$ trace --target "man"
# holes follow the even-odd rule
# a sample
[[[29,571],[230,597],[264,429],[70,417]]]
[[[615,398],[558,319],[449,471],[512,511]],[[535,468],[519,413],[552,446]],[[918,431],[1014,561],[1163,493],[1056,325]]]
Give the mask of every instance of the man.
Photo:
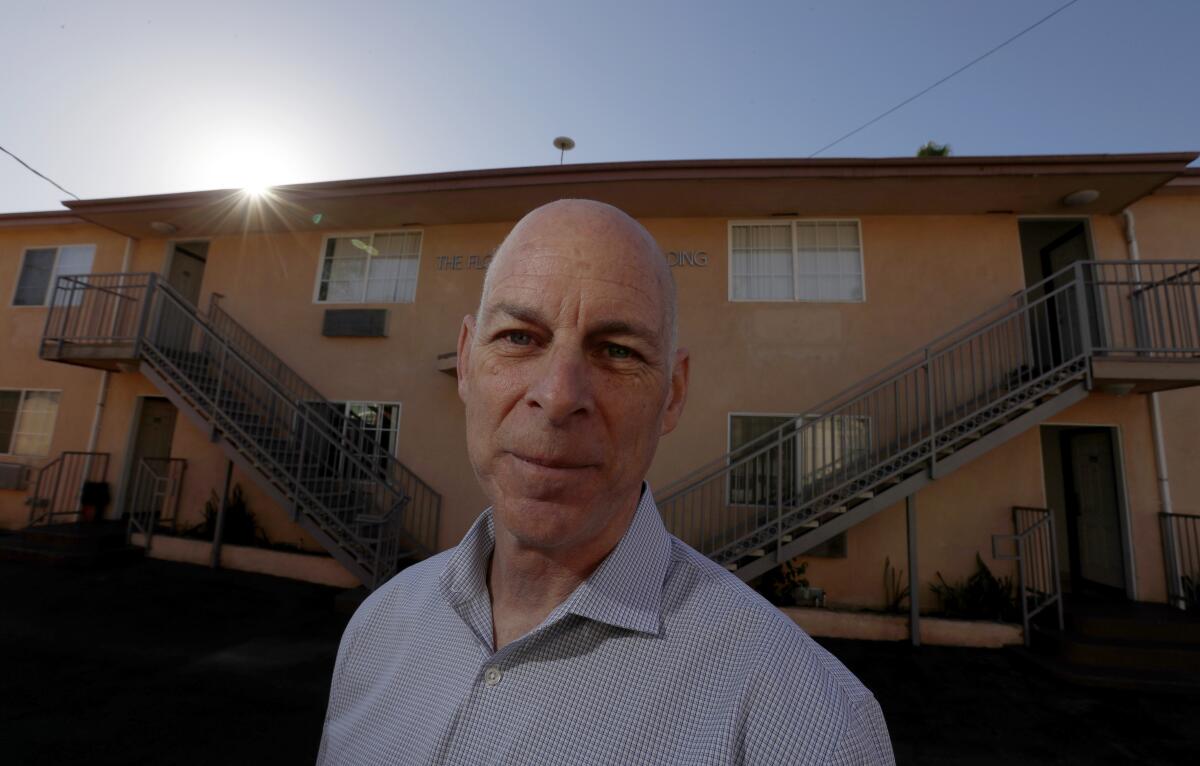
[[[458,387],[465,406],[468,451],[476,476],[491,502],[457,547],[408,568],[371,595],[352,617],[339,648],[319,760],[323,764],[405,764],[892,763],[892,750],[875,698],[844,667],[742,582],[666,532],[645,479],[660,437],[677,426],[688,387],[689,354],[676,346],[675,285],[655,241],[636,221],[608,204],[567,199],[540,207],[518,223],[490,262],[477,315],[465,317],[458,341]]]

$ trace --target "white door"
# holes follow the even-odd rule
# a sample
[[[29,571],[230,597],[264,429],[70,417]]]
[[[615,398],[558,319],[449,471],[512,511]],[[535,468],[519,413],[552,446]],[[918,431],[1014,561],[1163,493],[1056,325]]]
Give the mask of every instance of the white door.
[[[1104,429],[1075,432],[1070,435],[1071,469],[1075,492],[1080,575],[1083,579],[1123,590],[1125,586],[1119,522],[1119,505],[1116,491],[1115,470],[1110,432]]]

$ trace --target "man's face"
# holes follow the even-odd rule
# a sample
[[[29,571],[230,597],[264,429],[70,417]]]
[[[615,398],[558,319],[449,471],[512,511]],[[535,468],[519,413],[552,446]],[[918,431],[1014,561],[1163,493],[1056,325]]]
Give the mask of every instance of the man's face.
[[[495,259],[478,317],[466,317],[459,342],[459,392],[466,406],[468,451],[476,473],[494,507],[495,521],[526,547],[565,548],[598,537],[634,505],[660,436],[675,428],[686,392],[687,359],[682,352],[673,366],[662,277],[669,278],[660,256],[637,225],[610,208],[578,201],[553,204],[532,214],[519,225]]]

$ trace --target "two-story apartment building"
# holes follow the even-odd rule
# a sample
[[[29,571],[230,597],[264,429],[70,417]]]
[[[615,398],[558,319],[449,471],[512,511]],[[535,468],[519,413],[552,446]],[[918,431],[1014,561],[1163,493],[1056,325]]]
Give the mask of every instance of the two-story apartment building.
[[[871,607],[882,604],[881,566],[916,555],[923,590],[937,571],[950,580],[970,574],[978,554],[1001,573],[1015,565],[992,558],[993,536],[1026,531],[1027,586],[1051,581],[1143,602],[1178,599],[1197,573],[1195,513],[1200,512],[1200,294],[1200,174],[1186,168],[1194,154],[638,162],[475,171],[277,187],[263,196],[217,191],[69,202],[64,212],[0,215],[0,460],[36,469],[20,489],[0,489],[0,527],[74,519],[84,478],[109,483],[109,519],[132,514],[137,530],[195,525],[232,479],[271,540],[332,553],[351,578],[374,584],[403,560],[454,545],[485,505],[467,459],[452,356],[462,316],[474,310],[490,255],[519,217],[541,203],[570,196],[603,199],[638,217],[658,240],[679,287],[680,343],[692,351],[692,383],[683,423],[663,441],[649,478],[670,529],[748,580],[800,555],[830,601]]]

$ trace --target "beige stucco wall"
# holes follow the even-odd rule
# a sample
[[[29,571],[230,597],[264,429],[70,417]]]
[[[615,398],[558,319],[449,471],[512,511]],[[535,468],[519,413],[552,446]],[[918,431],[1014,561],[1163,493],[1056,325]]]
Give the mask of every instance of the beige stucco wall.
[[[96,244],[93,272],[119,271],[125,247],[126,238],[91,225],[61,225],[20,228],[0,228],[0,389],[47,389],[60,391],[58,416],[48,455],[43,457],[0,455],[0,461],[21,463],[40,468],[63,450],[85,450],[93,417],[101,372],[42,361],[37,356],[46,318],[46,309],[39,307],[13,307],[12,303],[24,251],[29,248],[84,244]],[[28,521],[28,509],[24,503],[27,492],[0,489],[0,529],[19,528]],[[110,480],[116,465],[109,464]]]
[[[724,219],[657,219],[644,221],[666,251],[706,251],[709,265],[675,267],[680,297],[680,342],[692,351],[692,390],[679,430],[664,439],[648,478],[658,487],[726,451],[729,412],[801,413],[1024,286],[1016,216],[987,216],[869,216],[861,218],[867,301],[860,303],[735,303],[728,301],[728,221]],[[463,438],[463,419],[453,377],[435,370],[436,355],[453,350],[461,317],[476,306],[483,270],[438,270],[438,257],[486,255],[502,240],[511,223],[425,227],[415,304],[389,304],[389,338],[374,339],[324,338],[320,330],[325,306],[312,301],[324,236],[315,234],[224,236],[211,239],[201,298],[202,307],[212,292],[223,293],[225,308],[329,398],[402,402],[398,457],[443,495],[440,547],[454,545],[486,502],[471,476]],[[990,535],[1009,530],[1011,505],[1045,505],[1040,438],[1032,430],[918,494],[920,581],[927,584],[938,570],[951,580],[971,572],[978,551],[999,574],[1012,572],[1008,564],[990,561]],[[1155,517],[1158,508],[1145,397],[1093,395],[1051,422],[1117,425],[1120,434],[1138,598],[1163,599],[1162,563]],[[100,372],[35,360],[44,310],[0,308],[0,387],[40,387],[64,389],[53,452],[85,446]],[[903,503],[850,530],[846,559],[810,559],[809,578],[835,601],[871,606],[881,604],[883,556],[907,569]],[[40,243],[97,242],[96,271],[116,271],[125,240],[105,230],[86,226],[0,231],[0,296],[10,296],[22,248]],[[202,516],[204,499],[224,481],[225,456],[182,412],[177,421],[172,454],[189,460],[183,491],[183,521],[192,524]],[[115,455],[109,480],[119,481],[137,397],[158,394],[138,373],[113,374],[98,447]],[[234,472],[271,539],[316,546],[258,487],[253,478]],[[1144,258],[1167,245],[1155,242],[1154,228],[1188,227],[1192,208],[1154,199],[1139,222]],[[1090,230],[1098,258],[1126,258],[1119,218],[1093,217]],[[131,271],[163,271],[168,245],[165,239],[136,242]],[[1194,429],[1178,428],[1167,436],[1177,477],[1200,448]],[[0,524],[11,527],[24,523],[23,493],[0,493]],[[1178,412],[1195,422],[1197,394],[1168,393]],[[1175,501],[1181,506],[1198,490],[1185,475]],[[1162,235],[1178,251],[1187,246],[1186,236]],[[923,589],[924,606],[934,605]]]
[[[1176,512],[1200,514],[1200,429],[1200,389],[1184,389],[1160,393],[1161,415],[1173,506]],[[1200,259],[1200,193],[1186,194],[1158,194],[1145,199],[1133,206],[1140,256],[1145,260]]]

